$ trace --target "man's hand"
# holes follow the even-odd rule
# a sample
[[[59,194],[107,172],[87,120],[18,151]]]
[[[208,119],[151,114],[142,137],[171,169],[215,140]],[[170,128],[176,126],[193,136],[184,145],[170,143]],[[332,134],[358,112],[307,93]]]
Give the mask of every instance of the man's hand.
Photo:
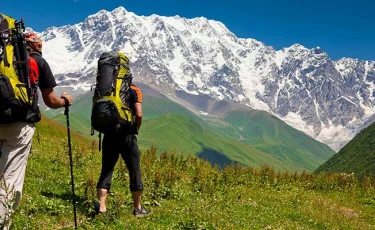
[[[72,97],[68,94],[65,92],[61,95],[61,98],[65,98],[64,97],[68,100],[69,104],[69,106],[72,105]]]

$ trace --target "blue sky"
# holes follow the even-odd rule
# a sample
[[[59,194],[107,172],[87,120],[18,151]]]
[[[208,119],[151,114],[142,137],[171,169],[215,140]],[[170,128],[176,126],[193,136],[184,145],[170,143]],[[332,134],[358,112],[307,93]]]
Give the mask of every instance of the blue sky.
[[[146,0],[108,0],[104,1],[96,0],[34,0],[25,4],[25,0],[1,0],[1,12],[16,18],[24,17],[29,26],[40,32],[51,26],[59,26],[81,22],[89,15],[103,9],[110,11],[119,6],[124,6],[127,10],[139,15],[146,15],[156,14],[166,16],[178,15],[189,18],[202,16],[207,18],[222,21],[237,37],[248,38],[254,38],[278,49],[298,43],[310,48],[319,46],[328,53],[331,58],[336,60],[342,57],[349,57],[375,61],[375,0],[259,0],[188,0],[160,0],[156,1]]]

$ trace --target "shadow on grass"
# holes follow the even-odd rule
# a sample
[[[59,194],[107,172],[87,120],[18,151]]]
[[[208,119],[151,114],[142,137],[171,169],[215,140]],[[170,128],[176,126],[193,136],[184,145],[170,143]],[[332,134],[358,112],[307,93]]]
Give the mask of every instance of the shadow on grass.
[[[94,201],[93,200],[89,200],[84,197],[77,196],[77,194],[75,194],[77,216],[83,215],[91,221],[93,219],[98,217],[103,218],[109,221],[114,221],[119,219],[120,217],[120,208],[109,209],[107,212],[99,214],[97,210],[94,205]],[[65,201],[69,201],[72,204],[72,197],[72,193],[64,193],[60,194],[52,193],[53,192],[42,191],[41,194],[42,195],[49,198],[56,199],[60,199]],[[72,205],[72,209],[73,209],[73,205]]]
[[[55,193],[43,191],[42,190],[41,195],[42,195],[49,198],[55,198],[63,200],[72,200],[72,193],[55,194]],[[78,202],[82,202],[86,201],[86,198],[78,196],[75,193],[75,201]]]
[[[91,202],[84,197],[78,196],[75,194],[76,210],[81,213],[87,216],[87,217],[91,217],[94,211],[94,207],[92,206]],[[54,199],[60,199],[65,201],[69,201],[72,205],[72,209],[73,208],[72,199],[72,193],[66,193],[58,194],[50,192],[44,191],[42,191],[41,194],[43,196]]]
[[[225,155],[223,153],[211,148],[203,147],[203,149],[202,151],[197,153],[196,155],[200,158],[210,162],[212,166],[216,166],[215,165],[220,169],[222,169],[226,166],[241,163],[237,161],[234,161],[230,159]]]

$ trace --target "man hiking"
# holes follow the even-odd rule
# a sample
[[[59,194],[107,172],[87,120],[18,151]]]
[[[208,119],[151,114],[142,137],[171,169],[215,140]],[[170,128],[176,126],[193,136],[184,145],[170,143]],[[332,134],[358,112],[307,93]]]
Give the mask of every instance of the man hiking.
[[[95,90],[93,109],[92,120],[93,128],[104,133],[102,155],[102,164],[101,173],[97,185],[97,198],[99,203],[94,203],[97,214],[103,213],[107,211],[106,202],[107,196],[111,186],[113,172],[120,155],[125,162],[129,172],[130,184],[129,188],[132,193],[133,205],[134,206],[133,215],[137,217],[141,217],[150,213],[150,211],[144,208],[141,204],[141,198],[143,187],[140,164],[140,152],[138,148],[136,135],[138,133],[142,123],[142,93],[140,89],[132,84],[132,75],[130,71],[128,58],[123,54],[119,52],[106,52],[101,55],[98,62],[98,67],[97,86]],[[96,113],[107,115],[108,109],[100,110],[103,107],[117,108],[119,112],[116,111],[117,116],[120,116],[118,120],[113,120],[115,122],[99,121],[101,116],[95,116]],[[105,105],[100,106],[100,102]],[[113,116],[109,115],[110,120]]]
[[[26,47],[29,58],[29,75],[30,79],[37,80],[32,84],[35,89],[32,94],[35,101],[32,108],[28,111],[25,117],[24,113],[20,113],[14,105],[9,105],[9,100],[5,100],[9,95],[5,95],[5,90],[0,90],[0,178],[1,182],[0,191],[0,228],[4,229],[8,229],[10,225],[10,219],[12,214],[20,204],[25,175],[26,166],[32,143],[32,139],[35,129],[34,123],[41,119],[39,108],[37,106],[37,93],[36,88],[39,87],[44,103],[49,107],[54,109],[64,107],[72,104],[72,97],[64,92],[59,98],[54,92],[54,88],[57,84],[50,68],[47,62],[42,56],[42,40],[35,32],[24,33],[24,38],[26,42]],[[0,58],[1,63],[0,67],[0,76],[6,76],[11,65],[3,64],[5,61]],[[11,22],[12,18],[0,14],[0,21],[5,20]],[[6,52],[4,46],[2,52]],[[2,75],[1,69],[6,75]],[[3,83],[1,81],[0,86],[1,88]],[[30,118],[31,115],[37,118]],[[8,65],[8,69],[4,68]],[[33,113],[29,113],[32,109]]]

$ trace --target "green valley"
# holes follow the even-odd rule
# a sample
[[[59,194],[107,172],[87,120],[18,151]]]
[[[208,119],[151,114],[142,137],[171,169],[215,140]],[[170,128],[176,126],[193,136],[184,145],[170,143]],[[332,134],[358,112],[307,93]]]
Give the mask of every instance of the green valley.
[[[258,167],[267,164],[280,170],[297,171],[302,172],[303,170],[312,171],[334,154],[333,150],[303,133],[294,129],[279,119],[265,112],[253,110],[245,110],[237,109],[228,111],[219,116],[211,116],[196,114],[178,104],[161,94],[147,89],[144,94],[143,104],[144,120],[138,139],[141,150],[145,150],[151,146],[157,146],[159,153],[166,151],[175,151],[186,156],[192,154],[208,160],[212,163],[222,167],[231,163],[239,162],[245,165]],[[90,128],[91,93],[86,93],[77,100],[70,109],[71,113],[71,128],[84,135],[90,137],[91,126]],[[63,113],[58,113],[52,118],[62,124],[66,124]],[[97,134],[92,138],[97,138]]]

